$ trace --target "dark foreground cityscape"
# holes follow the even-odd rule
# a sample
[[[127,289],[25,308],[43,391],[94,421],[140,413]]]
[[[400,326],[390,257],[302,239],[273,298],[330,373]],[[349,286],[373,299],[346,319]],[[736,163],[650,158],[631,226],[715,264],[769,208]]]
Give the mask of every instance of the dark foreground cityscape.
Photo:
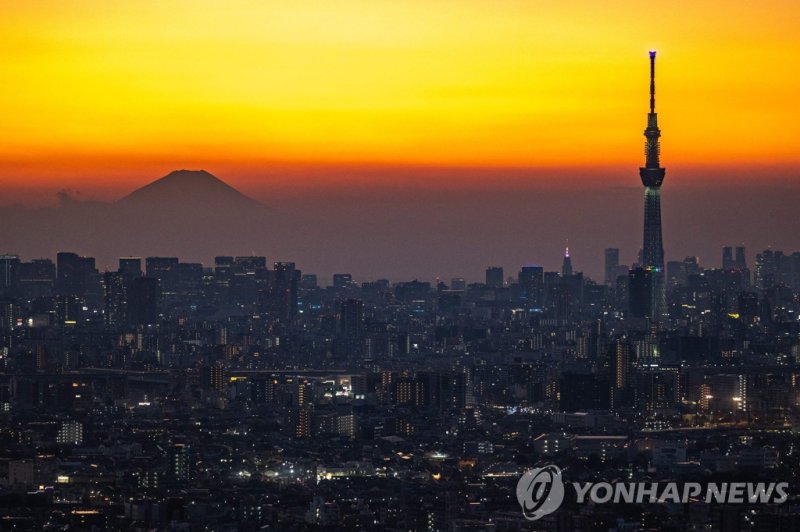
[[[2,433],[0,510],[3,528],[246,530],[324,528],[415,530],[527,530],[532,526],[522,515],[514,492],[519,476],[539,463],[557,463],[573,480],[790,481],[790,500],[783,504],[618,504],[577,506],[567,498],[560,510],[535,522],[537,529],[795,530],[799,526],[794,481],[799,472],[797,427],[800,393],[800,254],[766,250],[756,256],[752,276],[743,248],[725,248],[722,268],[706,268],[691,257],[666,264],[668,319],[660,325],[649,319],[649,272],[619,264],[616,249],[606,250],[606,282],[595,282],[576,272],[567,255],[561,273],[527,265],[509,279],[502,268],[487,268],[485,283],[403,281],[358,282],[343,272],[326,287],[288,262],[269,266],[265,257],[218,257],[212,268],[164,257],[120,258],[119,271],[97,272],[92,258],[61,252],[55,261],[0,257],[2,339],[0,389]]]
[[[54,259],[0,255],[0,528],[12,530],[532,530],[799,530],[797,477],[800,473],[800,253],[767,249],[749,258],[744,247],[723,247],[721,268],[701,264],[695,256],[666,262],[662,242],[660,190],[666,173],[659,160],[659,131],[655,109],[655,52],[650,53],[650,107],[646,132],[646,164],[639,172],[645,189],[643,247],[638,260],[622,265],[618,248],[606,248],[604,279],[591,280],[565,252],[561,272],[527,264],[514,271],[489,266],[484,281],[399,279],[362,282],[345,272],[323,280],[290,262],[269,263],[265,256],[217,256],[213,264],[186,263],[175,257],[121,257],[116,271],[99,271],[93,258],[62,251]]]

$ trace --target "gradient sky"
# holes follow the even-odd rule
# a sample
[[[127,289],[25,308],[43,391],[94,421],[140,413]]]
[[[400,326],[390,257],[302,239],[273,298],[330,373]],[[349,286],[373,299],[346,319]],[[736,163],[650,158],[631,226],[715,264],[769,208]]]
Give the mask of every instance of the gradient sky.
[[[710,178],[731,171],[737,179],[792,177],[799,158],[800,82],[800,1],[647,1],[633,0],[596,2],[459,0],[325,1],[190,1],[126,2],[45,0],[28,2],[0,1],[2,140],[0,147],[0,181],[8,198],[30,199],[32,189],[76,188],[91,197],[115,197],[177,168],[207,168],[238,187],[295,186],[304,190],[345,178],[398,185],[416,167],[477,168],[532,168],[573,168],[566,180],[592,174],[597,168],[628,168],[623,177],[632,177],[641,161],[647,99],[647,49],[658,49],[658,101],[666,167],[708,168]],[[460,187],[458,172],[451,172],[444,185]]]
[[[800,98],[800,4],[797,0],[749,1],[382,0],[292,1],[0,1],[0,204],[53,205],[60,189],[82,199],[114,200],[178,168],[205,169],[272,208],[276,217],[301,233],[283,245],[267,245],[266,236],[282,230],[269,223],[246,249],[169,250],[188,260],[207,260],[215,254],[267,253],[269,260],[293,260],[313,272],[350,271],[362,278],[461,275],[478,280],[487,264],[503,265],[511,275],[523,264],[535,261],[557,269],[565,241],[569,238],[576,267],[599,277],[604,246],[619,246],[629,263],[641,246],[641,166],[648,97],[648,49],[658,49],[658,107],[666,178],[663,195],[666,258],[700,255],[707,265],[718,265],[721,245],[745,244],[752,255],[768,246],[789,250],[800,248],[796,205],[800,204]],[[12,237],[0,237],[0,251],[47,256],[67,246],[112,264],[116,254],[165,252],[154,234],[152,246],[110,251],[100,236],[81,245],[63,238],[55,244],[25,229],[64,210],[49,211],[0,209]]]

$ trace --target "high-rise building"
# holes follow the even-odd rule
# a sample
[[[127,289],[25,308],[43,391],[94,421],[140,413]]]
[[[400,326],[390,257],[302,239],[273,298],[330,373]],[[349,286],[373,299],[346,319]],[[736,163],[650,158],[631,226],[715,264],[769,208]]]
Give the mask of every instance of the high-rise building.
[[[649,331],[634,342],[636,354],[636,363],[638,367],[660,365],[661,361],[660,352],[660,346],[656,324],[652,323]]]
[[[234,263],[234,256],[216,256],[214,260],[215,267],[219,267],[232,266]]]
[[[363,334],[364,314],[364,306],[363,301],[356,299],[348,299],[341,304],[340,325],[342,334],[345,339],[351,341],[356,341],[360,340]]]
[[[356,287],[355,286],[352,275],[348,273],[339,273],[333,275],[333,285],[334,289],[339,290],[343,290]]]
[[[248,273],[254,273],[259,270],[263,270],[267,268],[267,262],[266,257],[253,255],[249,256],[235,256],[233,262],[241,271]]]
[[[523,266],[518,276],[518,281],[520,289],[527,302],[528,307],[539,308],[543,305],[544,283],[544,272],[542,266]]]
[[[680,372],[678,367],[670,366],[648,366],[639,369],[636,376],[636,407],[641,411],[649,413],[661,409],[674,408],[679,402],[681,397],[680,378]]]
[[[35,476],[34,460],[11,460],[8,464],[8,486],[31,486],[34,484]]]
[[[77,254],[68,252],[59,252],[57,255],[57,272],[56,289],[59,295],[75,295],[82,294],[82,289],[80,281],[80,258]]]
[[[560,411],[567,412],[585,411],[592,409],[606,409],[609,405],[609,382],[608,377],[590,373],[564,372],[559,377],[557,397]]]
[[[485,282],[487,286],[495,288],[499,288],[503,286],[504,280],[504,272],[502,267],[493,266],[486,269],[485,276]]]
[[[268,404],[273,402],[275,395],[275,390],[277,383],[277,381],[270,378],[259,378],[250,381],[251,400],[257,404]]]
[[[743,271],[748,269],[746,261],[746,251],[744,246],[737,246],[735,250],[735,257],[734,264],[735,268]]]
[[[57,276],[55,263],[48,259],[35,259],[29,262],[21,262],[19,265],[16,280],[18,292],[22,297],[33,299],[39,297],[49,297],[53,295]]]
[[[293,406],[302,407],[313,406],[313,384],[308,380],[302,379],[293,384],[292,404]]]
[[[222,392],[225,388],[226,371],[225,366],[221,363],[216,363],[208,367],[208,387],[218,392]]]
[[[301,287],[305,290],[312,290],[318,288],[318,280],[316,274],[303,274],[301,278]]]
[[[0,255],[0,295],[5,295],[11,293],[17,278],[20,259],[18,255]]]
[[[176,257],[147,257],[145,262],[146,276],[158,280],[160,292],[166,298],[174,297],[178,293],[179,275],[179,259]]]
[[[462,409],[471,406],[475,404],[475,400],[473,392],[473,368],[468,366],[461,366],[456,369],[453,375],[452,388],[453,392],[452,399],[452,406],[456,409]]]
[[[103,281],[105,309],[104,310],[104,321],[107,326],[118,326],[124,324],[127,318],[128,292],[129,285],[122,273],[118,272],[110,272],[106,271],[104,275],[104,283]]]
[[[632,365],[631,356],[631,345],[626,339],[618,339],[612,346],[611,358],[612,382],[610,393],[610,409],[617,410],[626,404],[626,393],[629,387],[630,374]]]
[[[300,270],[295,269],[295,264],[292,262],[276,262],[274,265],[272,295],[272,303],[273,311],[280,320],[287,323],[291,322],[297,314],[298,302],[298,290],[302,274]]]
[[[644,132],[646,139],[645,145],[646,161],[645,167],[640,167],[640,177],[645,188],[642,266],[651,273],[651,281],[652,291],[650,319],[657,322],[662,321],[666,315],[666,293],[664,269],[664,254],[662,238],[660,192],[666,169],[660,166],[660,130],[657,123],[657,114],[655,110],[655,63],[656,51],[650,51],[650,107],[647,126]]]
[[[565,249],[562,265],[562,275],[565,276],[572,275],[573,271],[572,263],[568,245]]]
[[[74,421],[66,421],[61,424],[56,437],[56,442],[61,445],[82,445],[84,436],[83,433],[83,426],[80,422]]]
[[[295,439],[306,439],[311,437],[312,433],[312,419],[313,409],[309,404],[305,406],[293,407],[288,410],[288,417],[286,426],[289,436]]]
[[[722,270],[730,270],[734,269],[733,248],[730,246],[724,246],[722,254]]]
[[[727,271],[734,270],[741,274],[744,289],[750,289],[750,272],[747,266],[746,259],[745,246],[736,246],[734,256],[734,248],[730,246],[723,247],[722,262],[722,269]]]
[[[135,325],[147,325],[156,323],[158,315],[159,283],[157,279],[146,277],[141,277],[133,280],[130,291],[129,298],[129,321]]]
[[[629,309],[631,317],[638,318],[651,318],[653,292],[652,288],[653,280],[653,271],[643,268],[636,268],[630,271],[628,285]]]
[[[455,290],[460,291],[466,290],[466,281],[462,278],[453,278],[451,281],[451,290]]]
[[[118,272],[122,274],[129,282],[134,279],[142,276],[142,259],[139,257],[119,257],[119,265]]]
[[[579,273],[565,274],[560,277],[552,288],[551,294],[552,296],[548,302],[548,307],[555,311],[556,319],[572,319],[583,308],[584,300],[584,292],[585,284],[583,274]]]
[[[14,326],[14,303],[12,299],[1,298],[0,301],[0,331],[11,331]]]
[[[352,411],[340,410],[328,411],[314,412],[312,418],[313,423],[312,430],[314,435],[334,434],[352,438],[355,434],[356,425],[355,416]]]
[[[746,251],[744,246],[737,246],[735,250],[734,268],[741,272],[745,290],[746,289],[750,289],[751,279],[750,271],[747,265],[746,256]]]
[[[605,248],[605,264],[604,262],[605,269],[604,282],[608,285],[614,285],[619,274],[619,248]]]
[[[57,254],[57,273],[56,288],[59,295],[79,296],[82,297],[91,294],[99,297],[100,293],[95,293],[99,287],[99,275],[95,267],[95,259],[92,257],[83,257],[74,253],[66,252],[61,252]],[[98,281],[96,288],[94,281]]]
[[[183,483],[189,482],[192,479],[194,466],[191,449],[189,445],[181,443],[176,443],[169,449],[171,471],[172,477],[176,482]]]

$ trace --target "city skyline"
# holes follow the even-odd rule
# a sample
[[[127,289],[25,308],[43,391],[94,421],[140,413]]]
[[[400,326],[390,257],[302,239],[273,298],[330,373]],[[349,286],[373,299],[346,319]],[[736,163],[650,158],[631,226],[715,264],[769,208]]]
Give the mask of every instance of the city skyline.
[[[575,269],[598,281],[604,279],[603,250],[609,247],[620,248],[620,263],[636,264],[642,251],[642,213],[633,208],[608,210],[606,206],[624,203],[632,206],[641,201],[641,189],[633,186],[613,191],[588,191],[593,207],[572,218],[564,208],[579,192],[566,196],[553,193],[544,201],[550,205],[544,213],[526,212],[526,198],[502,193],[510,202],[501,206],[516,205],[528,220],[536,220],[547,245],[529,245],[513,232],[506,235],[496,224],[502,220],[510,230],[517,219],[507,213],[485,218],[459,214],[460,225],[474,229],[470,243],[457,239],[452,231],[462,229],[448,221],[441,235],[431,229],[453,215],[444,208],[438,215],[440,221],[429,225],[430,239],[420,234],[400,256],[389,245],[398,235],[397,228],[380,223],[351,231],[360,216],[343,214],[355,207],[369,212],[376,223],[384,217],[403,226],[401,232],[424,227],[406,210],[414,207],[414,197],[360,205],[358,196],[319,212],[299,211],[295,217],[284,205],[260,205],[205,171],[176,171],[112,203],[90,202],[66,196],[57,208],[43,209],[12,208],[0,211],[0,216],[10,221],[3,226],[3,253],[17,253],[28,259],[54,257],[58,251],[73,251],[97,258],[100,269],[113,269],[119,256],[179,256],[181,260],[211,264],[216,255],[266,255],[272,260],[291,260],[326,277],[347,270],[362,280],[463,277],[474,282],[482,278],[484,268],[495,263],[510,271],[529,264],[540,264],[551,270],[560,269],[565,239],[569,241]],[[749,227],[750,234],[761,232],[769,238],[734,240],[705,223],[709,230],[686,233],[675,221],[676,210],[694,204],[693,217],[683,223],[700,224],[712,210],[700,208],[706,198],[671,188],[665,197],[667,261],[681,261],[686,257],[698,257],[702,264],[718,267],[723,265],[720,252],[723,246],[745,246],[753,255],[764,249],[798,249],[791,238],[773,246],[763,243],[775,240],[766,230],[776,220],[759,216],[762,224]],[[728,220],[737,195],[730,191],[731,205],[721,204],[721,221]],[[615,236],[598,239],[594,228],[605,224]],[[792,198],[783,195],[787,215],[794,206]],[[339,258],[335,249],[343,244],[350,252]],[[415,245],[427,250],[421,261]],[[570,222],[578,223],[578,229],[566,230]],[[742,199],[755,206],[752,195]],[[691,238],[704,238],[702,247]],[[476,209],[487,208],[485,203],[472,206]],[[478,244],[489,244],[489,253]],[[353,253],[365,257],[354,261]],[[226,194],[218,196],[220,186]],[[716,195],[723,199],[725,190]]]
[[[672,3],[454,0],[145,1],[134,4],[94,1],[0,2],[3,132],[0,155],[0,528],[18,530],[288,530],[641,532],[800,530],[800,334],[800,234],[798,224],[800,150],[796,138],[800,4],[788,0]]]

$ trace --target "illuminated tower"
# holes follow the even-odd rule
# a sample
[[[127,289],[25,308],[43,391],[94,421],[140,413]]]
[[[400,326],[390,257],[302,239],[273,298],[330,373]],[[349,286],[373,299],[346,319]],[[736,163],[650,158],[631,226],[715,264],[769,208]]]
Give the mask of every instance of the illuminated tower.
[[[640,176],[645,189],[644,210],[643,257],[643,265],[645,269],[651,272],[652,286],[651,310],[650,317],[654,322],[662,321],[666,315],[666,298],[664,276],[664,255],[662,239],[661,218],[660,190],[665,174],[665,168],[660,167],[660,132],[657,122],[657,114],[655,110],[655,51],[650,51],[650,109],[647,126],[644,132],[646,138],[645,147],[646,162],[645,167],[640,168]]]
[[[562,264],[562,275],[565,276],[572,275],[573,273],[572,264],[568,245],[565,249],[565,252]]]

